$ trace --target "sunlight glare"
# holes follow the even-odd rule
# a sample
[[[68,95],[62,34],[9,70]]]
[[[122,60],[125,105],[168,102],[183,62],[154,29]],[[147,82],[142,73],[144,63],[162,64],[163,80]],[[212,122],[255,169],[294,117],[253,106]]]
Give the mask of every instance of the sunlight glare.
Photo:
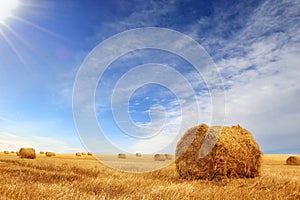
[[[12,11],[16,8],[18,7],[19,3],[19,1],[17,0],[1,0],[0,3],[0,24],[4,24],[4,21],[9,17],[12,15]]]

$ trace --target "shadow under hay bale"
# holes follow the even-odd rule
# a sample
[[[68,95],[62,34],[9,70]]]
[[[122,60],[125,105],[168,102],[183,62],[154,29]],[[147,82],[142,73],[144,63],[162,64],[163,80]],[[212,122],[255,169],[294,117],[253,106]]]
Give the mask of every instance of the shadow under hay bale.
[[[126,159],[126,154],[122,153],[119,153],[118,156],[119,159]]]
[[[176,167],[177,171],[182,178],[190,180],[196,179],[219,180],[230,178],[253,178],[259,176],[262,156],[260,149],[254,138],[250,132],[244,129],[240,125],[230,127],[212,126],[212,127],[202,124],[188,130],[177,144],[176,151]]]
[[[4,154],[9,154],[9,151],[4,151]]]
[[[142,154],[140,153],[136,153],[136,157],[142,157]]]
[[[286,163],[288,165],[300,165],[300,156],[291,156],[287,158]]]
[[[90,152],[87,153],[88,156],[92,156],[93,154]]]
[[[167,160],[172,160],[172,155],[170,154],[165,154],[166,161]]]
[[[56,153],[52,152],[47,152],[44,154],[48,157],[56,156]]]
[[[19,151],[19,155],[21,159],[25,158],[26,159],[36,159],[36,155],[35,150],[34,148],[21,148]]]
[[[165,154],[155,154],[154,156],[154,160],[157,161],[165,161],[166,159]]]

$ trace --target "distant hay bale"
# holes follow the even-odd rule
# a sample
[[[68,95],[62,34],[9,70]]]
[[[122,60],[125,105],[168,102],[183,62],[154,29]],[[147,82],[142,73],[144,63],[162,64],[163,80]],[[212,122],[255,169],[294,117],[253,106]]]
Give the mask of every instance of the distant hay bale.
[[[119,153],[118,156],[119,159],[126,159],[126,154],[122,153]]]
[[[213,126],[211,127],[204,124],[189,129],[177,144],[176,151],[176,167],[177,171],[182,178],[190,180],[197,179],[216,180],[220,180],[228,178],[253,178],[259,176],[261,163],[262,154],[257,143],[251,133],[240,126],[239,125],[230,127]],[[208,138],[207,142],[203,144],[205,138]]]
[[[18,150],[17,152],[16,150],[16,155],[19,156],[20,155]]]
[[[19,154],[20,158],[24,159],[22,158],[31,159],[35,159],[36,157],[35,149],[33,148],[22,148],[19,150]]]
[[[83,155],[86,155],[86,153],[84,152],[80,153]]]
[[[88,156],[92,156],[93,154],[90,152],[87,153]]]
[[[10,153],[14,154],[16,152],[12,151]]]
[[[47,152],[44,154],[48,157],[56,156],[56,153],[54,152]]]
[[[136,153],[136,157],[142,157],[142,154],[140,153]]]
[[[167,160],[172,160],[172,155],[170,154],[165,154],[166,161]]]
[[[288,165],[300,165],[300,156],[291,156],[287,158],[286,163]]]
[[[9,154],[9,151],[5,150],[4,153],[5,154]]]
[[[154,160],[157,161],[165,161],[166,159],[165,154],[155,154],[154,156]]]
[[[81,153],[80,152],[76,152],[75,155],[79,157],[81,156]]]
[[[44,154],[44,151],[40,151],[40,154]]]

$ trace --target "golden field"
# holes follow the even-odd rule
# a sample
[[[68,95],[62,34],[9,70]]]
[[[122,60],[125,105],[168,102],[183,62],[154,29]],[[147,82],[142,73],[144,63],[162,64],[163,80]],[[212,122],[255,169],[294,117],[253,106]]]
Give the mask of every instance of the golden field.
[[[145,173],[130,173],[117,171],[105,166],[91,156],[59,155],[52,157],[37,154],[37,159],[33,160],[27,159],[20,159],[14,154],[6,155],[0,152],[0,199],[93,199],[204,199],[295,199],[300,199],[300,166],[291,166],[284,164],[289,155],[264,155],[262,165],[261,176],[253,179],[237,179],[221,182],[215,182],[202,180],[190,181],[180,179],[175,169],[174,161],[154,161],[153,156],[147,155],[140,158],[135,158],[133,154],[126,159],[117,159],[115,155],[103,155],[99,157],[111,166],[129,171],[143,171],[161,167],[166,162],[171,162],[168,166],[159,170]]]

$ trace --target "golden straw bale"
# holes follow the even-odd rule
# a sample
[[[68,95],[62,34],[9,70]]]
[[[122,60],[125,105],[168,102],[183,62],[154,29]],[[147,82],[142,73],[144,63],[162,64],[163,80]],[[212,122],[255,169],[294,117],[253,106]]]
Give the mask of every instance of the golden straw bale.
[[[36,157],[35,149],[33,148],[21,148],[19,151],[20,158],[33,159],[37,158]]]
[[[40,154],[44,154],[44,151],[40,151]]]
[[[136,157],[142,157],[142,154],[140,153],[136,153]]]
[[[47,152],[44,154],[48,157],[56,156],[56,153],[54,152]]]
[[[126,159],[126,154],[122,153],[119,153],[118,156],[119,159]]]
[[[83,155],[86,155],[86,153],[84,152],[80,153]]]
[[[172,160],[172,155],[170,154],[165,154],[166,161],[167,160]]]
[[[4,153],[5,154],[9,154],[9,151],[5,150]]]
[[[287,158],[286,163],[288,165],[300,165],[300,156],[291,156]]]
[[[154,160],[157,161],[165,161],[166,159],[165,154],[155,154],[154,156]]]
[[[16,155],[19,156],[19,151],[16,151]]]
[[[79,157],[81,156],[81,153],[80,152],[76,152],[75,155]]]
[[[92,156],[93,154],[90,152],[87,153],[88,156]]]
[[[189,129],[186,132],[177,144],[176,151],[176,167],[177,171],[182,178],[190,180],[195,179],[220,180],[230,178],[251,178],[259,176],[262,156],[260,149],[254,138],[250,132],[244,129],[240,125],[229,127],[215,126],[209,127],[204,124]]]
[[[16,152],[12,151],[10,153],[14,154]]]

